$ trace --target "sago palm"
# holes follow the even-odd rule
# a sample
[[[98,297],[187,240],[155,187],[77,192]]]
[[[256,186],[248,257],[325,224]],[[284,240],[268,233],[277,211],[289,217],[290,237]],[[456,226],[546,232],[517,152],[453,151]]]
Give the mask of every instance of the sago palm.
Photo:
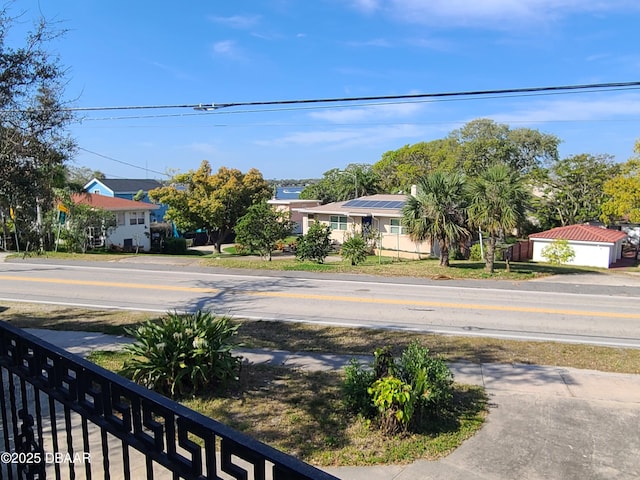
[[[493,274],[496,242],[499,235],[506,234],[515,229],[523,218],[525,203],[528,196],[519,174],[506,165],[498,164],[488,168],[479,175],[474,181],[469,184],[469,200],[468,215],[470,224],[487,232],[488,236],[488,243],[486,255],[485,270]]]
[[[416,196],[409,196],[403,210],[403,223],[410,238],[414,241],[420,241],[429,240],[432,244],[437,242],[440,249],[440,265],[449,267],[449,246],[456,244],[468,238],[469,232],[465,225],[465,177],[461,174],[449,172],[434,172],[421,179]]]

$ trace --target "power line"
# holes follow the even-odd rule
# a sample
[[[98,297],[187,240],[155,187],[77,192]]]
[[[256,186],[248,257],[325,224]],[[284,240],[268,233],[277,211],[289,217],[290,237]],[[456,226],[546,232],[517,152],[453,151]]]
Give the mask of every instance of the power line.
[[[100,157],[106,159],[125,165],[142,170],[162,175],[167,177],[171,176],[166,173],[157,171],[143,167],[130,163],[110,157],[87,149],[82,147],[78,147],[78,149],[83,151]]]
[[[391,100],[409,100],[460,97],[480,97],[494,95],[501,95],[548,92],[574,92],[584,90],[605,90],[625,88],[635,88],[640,87],[640,81],[633,82],[619,82],[573,85],[535,87],[483,90],[391,95],[310,99],[240,102],[220,103],[177,104],[161,105],[140,105],[118,106],[86,107],[70,107],[64,110],[77,112],[100,111],[135,110],[164,109],[192,109],[204,111],[235,107],[299,105],[303,104],[346,103]]]

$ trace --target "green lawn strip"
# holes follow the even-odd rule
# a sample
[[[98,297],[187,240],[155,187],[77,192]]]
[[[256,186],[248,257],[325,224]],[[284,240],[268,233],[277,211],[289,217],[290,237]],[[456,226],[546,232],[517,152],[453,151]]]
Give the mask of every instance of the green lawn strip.
[[[456,385],[451,411],[445,420],[432,423],[428,431],[386,438],[365,420],[346,411],[341,401],[341,383],[343,378],[340,373],[312,372],[272,366],[244,364],[242,368],[239,382],[231,387],[227,394],[216,396],[205,394],[181,401],[187,406],[227,425],[306,461],[320,466],[339,465],[368,465],[411,462],[421,458],[434,460],[446,455],[475,433],[482,426],[487,410],[487,399],[481,387]],[[96,352],[89,356],[91,360],[108,369],[118,371],[127,357],[124,353]]]

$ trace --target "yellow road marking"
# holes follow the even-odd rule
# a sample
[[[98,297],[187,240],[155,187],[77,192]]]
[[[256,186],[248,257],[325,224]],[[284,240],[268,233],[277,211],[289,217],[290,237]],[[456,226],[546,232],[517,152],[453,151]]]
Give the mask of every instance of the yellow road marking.
[[[213,288],[187,287],[159,285],[150,285],[133,283],[113,282],[82,280],[74,280],[52,279],[24,277],[8,276],[0,276],[0,280],[17,280],[26,282],[45,283],[97,286],[122,288],[141,289],[169,291],[179,291],[203,293],[218,293],[222,290]]]
[[[337,301],[357,303],[383,304],[390,305],[404,305],[461,309],[501,311],[532,313],[559,314],[577,316],[584,316],[607,317],[640,319],[640,314],[609,312],[600,312],[573,310],[540,308],[536,307],[524,307],[495,305],[473,304],[454,303],[408,300],[394,299],[353,297],[329,295],[300,294],[283,292],[256,292],[248,291],[242,293],[252,296],[288,298],[329,301]]]
[[[578,316],[640,319],[640,314],[630,313],[587,311],[568,309],[556,309],[537,307],[528,307],[440,302],[386,298],[368,298],[333,295],[324,295],[283,292],[249,291],[235,290],[230,293],[258,297],[284,298],[308,300],[341,302],[392,305],[397,305],[477,310],[515,312]],[[177,291],[201,293],[220,293],[222,289],[195,287],[187,287],[163,285],[151,285],[132,283],[78,280],[49,279],[13,276],[0,276],[0,280],[15,280],[27,282],[65,284],[153,290],[160,291]]]

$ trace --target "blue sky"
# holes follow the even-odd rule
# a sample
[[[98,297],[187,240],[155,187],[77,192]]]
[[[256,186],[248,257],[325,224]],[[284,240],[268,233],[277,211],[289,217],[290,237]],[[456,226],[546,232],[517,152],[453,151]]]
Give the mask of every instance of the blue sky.
[[[70,69],[67,95],[76,107],[196,104],[389,95],[635,81],[640,80],[640,54],[637,30],[640,19],[640,4],[634,0],[266,0],[176,2],[137,0],[63,0],[52,2],[25,0],[19,2],[24,24],[42,14],[70,31],[50,46]],[[73,164],[100,170],[112,178],[163,178],[158,172],[195,169],[205,158],[215,167],[258,168],[266,178],[318,177],[328,169],[353,163],[376,163],[384,152],[409,144],[441,138],[474,118],[490,118],[515,128],[529,127],[560,136],[562,157],[580,153],[613,154],[619,162],[631,157],[635,140],[640,138],[640,89],[608,92],[467,100],[301,108],[223,109],[204,113],[186,109],[103,112],[85,112],[71,130],[80,147]]]

